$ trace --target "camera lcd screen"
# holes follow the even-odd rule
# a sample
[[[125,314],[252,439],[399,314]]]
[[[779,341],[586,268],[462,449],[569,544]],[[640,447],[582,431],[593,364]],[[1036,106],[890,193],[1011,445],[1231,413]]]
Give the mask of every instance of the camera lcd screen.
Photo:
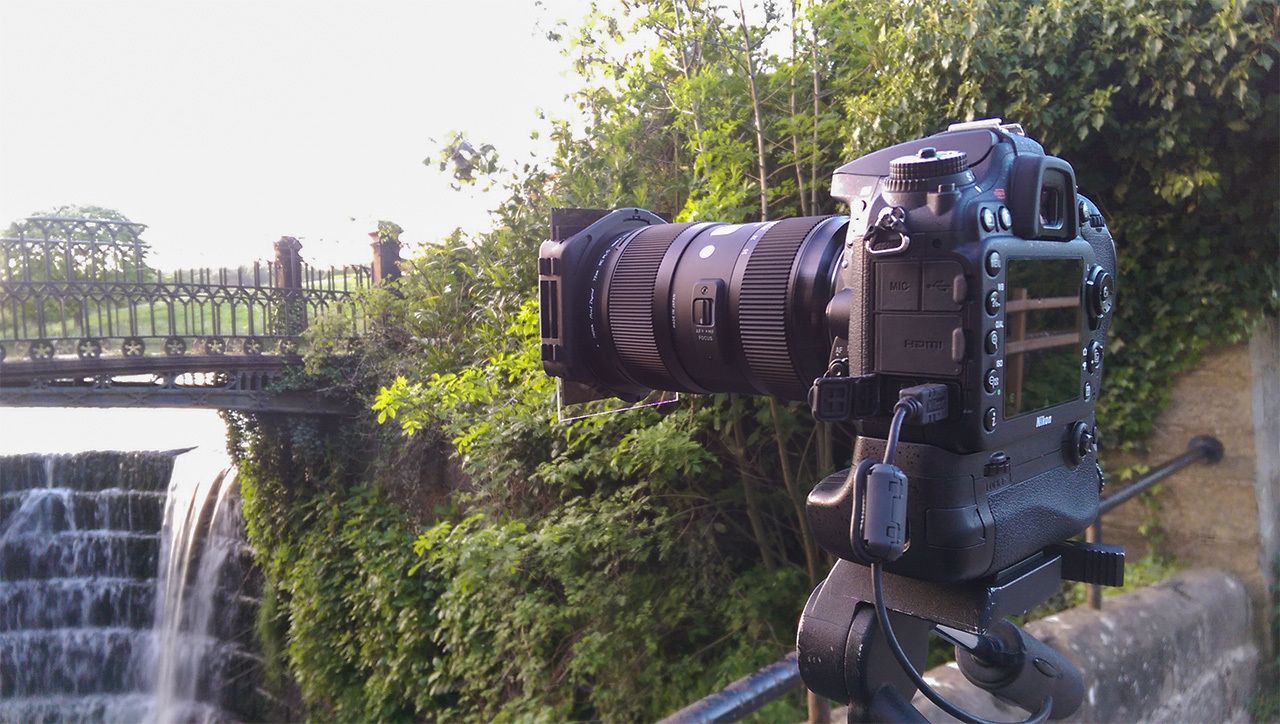
[[[1009,260],[1006,279],[1006,318],[1005,325],[1004,418],[1010,418],[1074,400],[1080,396],[1081,290],[1083,275],[1082,259],[1039,259],[1023,258]]]

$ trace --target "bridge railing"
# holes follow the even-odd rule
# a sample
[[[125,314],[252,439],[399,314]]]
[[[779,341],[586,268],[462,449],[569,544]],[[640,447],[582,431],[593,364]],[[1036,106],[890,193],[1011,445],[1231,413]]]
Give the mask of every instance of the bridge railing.
[[[0,240],[0,361],[21,359],[44,360],[68,354],[80,357],[206,354],[290,354],[298,352],[303,331],[319,317],[330,317],[338,334],[353,343],[369,328],[360,293],[393,272],[399,239],[376,242],[374,264],[322,268],[307,264],[300,257],[301,242],[288,236],[276,241],[273,259],[231,269],[191,269],[163,272],[146,265],[147,246],[139,237],[144,225],[123,221],[33,217],[14,225]]]

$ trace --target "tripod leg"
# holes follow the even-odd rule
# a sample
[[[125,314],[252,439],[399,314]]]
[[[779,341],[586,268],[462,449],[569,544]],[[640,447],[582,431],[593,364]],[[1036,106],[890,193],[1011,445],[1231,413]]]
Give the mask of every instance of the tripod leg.
[[[850,703],[849,721],[878,721],[889,712],[882,707],[896,701],[907,706],[916,689],[898,665],[880,632],[873,606],[853,593],[866,587],[858,578],[869,576],[869,569],[840,559],[835,565],[824,582],[813,592],[801,617],[797,641],[801,676],[811,690],[830,699]],[[901,645],[918,669],[924,667],[931,622],[890,611],[892,625]],[[881,705],[872,710],[873,700],[885,685],[896,690],[898,697],[881,693]],[[890,720],[902,720],[895,713]]]
[[[873,696],[868,707],[867,716],[862,721],[876,722],[918,724],[929,724],[927,720],[896,687],[885,684]],[[851,716],[850,723],[854,721],[851,707],[850,712]]]

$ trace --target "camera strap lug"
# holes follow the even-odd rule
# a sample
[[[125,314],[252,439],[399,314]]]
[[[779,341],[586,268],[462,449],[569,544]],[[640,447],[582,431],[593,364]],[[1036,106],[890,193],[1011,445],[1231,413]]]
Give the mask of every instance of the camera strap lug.
[[[904,208],[896,206],[882,209],[876,222],[869,227],[862,237],[864,247],[868,253],[875,255],[891,255],[904,252],[909,248],[911,240],[907,232],[906,219],[907,214]]]

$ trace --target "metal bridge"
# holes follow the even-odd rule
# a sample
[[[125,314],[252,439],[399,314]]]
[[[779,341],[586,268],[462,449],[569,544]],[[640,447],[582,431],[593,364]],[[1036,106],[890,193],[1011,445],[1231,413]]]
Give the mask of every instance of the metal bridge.
[[[162,272],[146,265],[147,246],[140,238],[144,225],[126,221],[33,216],[11,226],[0,240],[0,406],[183,407],[332,414],[348,411],[344,402],[327,399],[315,391],[294,389],[287,382],[289,368],[300,364],[308,327],[320,322],[350,350],[369,329],[362,292],[398,274],[398,234],[375,232],[373,265],[315,268],[300,260],[301,242],[289,236],[275,242],[273,259],[234,269],[196,269]]]

